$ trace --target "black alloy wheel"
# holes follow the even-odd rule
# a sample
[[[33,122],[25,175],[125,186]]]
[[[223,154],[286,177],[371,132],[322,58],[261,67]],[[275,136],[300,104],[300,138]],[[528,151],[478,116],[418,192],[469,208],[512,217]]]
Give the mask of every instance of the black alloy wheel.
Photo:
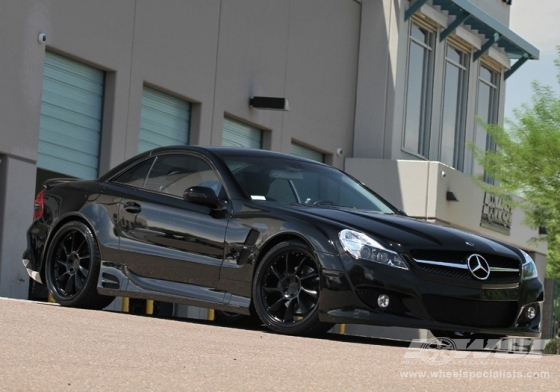
[[[80,221],[72,221],[62,226],[56,233],[49,248],[46,265],[46,278],[48,288],[56,302],[64,306],[97,309],[102,309],[110,304],[115,297],[99,295],[97,291],[97,283],[100,267],[100,258],[97,242],[90,229]]]
[[[255,309],[262,321],[272,330],[278,333],[300,335],[313,335],[328,331],[333,324],[321,323],[318,318],[320,289],[321,283],[318,265],[313,254],[303,242],[293,240],[280,243],[275,246],[265,255],[256,272],[253,287],[253,294]]]

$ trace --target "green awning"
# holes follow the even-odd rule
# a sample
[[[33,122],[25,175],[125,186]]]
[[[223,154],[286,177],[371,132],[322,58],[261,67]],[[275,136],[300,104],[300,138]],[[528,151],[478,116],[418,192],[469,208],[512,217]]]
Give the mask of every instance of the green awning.
[[[510,70],[505,73],[506,79],[522,65],[526,60],[539,58],[539,50],[516,34],[508,28],[469,1],[467,0],[432,0],[433,5],[448,13],[453,19],[449,25],[440,35],[444,39],[460,25],[464,25],[469,27],[485,37],[487,41],[482,45],[481,49],[474,54],[473,60],[477,59],[488,50],[491,46],[495,44],[506,52],[509,58],[517,61]],[[405,13],[405,20],[407,20],[427,2],[427,0],[416,0]]]

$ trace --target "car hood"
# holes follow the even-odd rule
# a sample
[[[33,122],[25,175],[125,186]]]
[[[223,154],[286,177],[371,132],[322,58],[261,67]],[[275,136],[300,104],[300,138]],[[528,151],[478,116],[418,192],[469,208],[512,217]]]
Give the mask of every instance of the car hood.
[[[509,257],[520,257],[520,254],[516,252],[512,246],[484,237],[461,230],[436,224],[405,216],[379,213],[334,207],[318,207],[296,206],[295,211],[308,217],[312,215],[336,222],[343,228],[352,229],[363,232],[377,239],[384,241],[388,247],[392,248],[396,251],[403,251],[415,249],[448,250],[498,254]]]

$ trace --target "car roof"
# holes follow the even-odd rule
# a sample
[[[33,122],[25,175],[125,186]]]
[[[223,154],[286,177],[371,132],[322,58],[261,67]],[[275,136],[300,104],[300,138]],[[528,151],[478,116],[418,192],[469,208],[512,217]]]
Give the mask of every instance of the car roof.
[[[169,146],[153,149],[150,155],[156,155],[162,153],[174,151],[187,151],[210,152],[218,156],[242,156],[280,158],[308,161],[308,159],[284,153],[267,150],[238,147],[214,146],[204,146],[182,145],[175,146]]]
[[[312,162],[318,164],[322,163],[293,155],[266,150],[245,148],[241,147],[207,146],[187,145],[175,145],[156,148],[136,155],[116,166],[98,178],[97,180],[102,182],[107,180],[116,174],[127,168],[131,165],[148,157],[167,153],[192,151],[207,155],[212,155],[220,159],[225,156],[232,157],[238,156],[243,157],[278,158],[299,161]]]

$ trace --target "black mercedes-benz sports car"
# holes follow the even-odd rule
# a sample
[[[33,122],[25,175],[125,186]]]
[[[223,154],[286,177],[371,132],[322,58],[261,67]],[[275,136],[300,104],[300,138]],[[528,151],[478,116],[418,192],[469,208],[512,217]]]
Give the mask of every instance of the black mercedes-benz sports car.
[[[46,284],[54,299],[63,306],[99,309],[106,307],[117,296],[173,302],[215,309],[228,314],[255,315],[274,332],[307,335],[326,331],[335,323],[356,323],[429,329],[439,336],[491,335],[538,337],[543,289],[533,261],[527,253],[510,245],[459,230],[410,218],[352,177],[333,167],[293,156],[268,151],[237,148],[184,146],[158,148],[129,159],[96,180],[55,179],[47,181],[35,201],[34,220],[27,234],[28,246],[22,260],[31,277]]]

